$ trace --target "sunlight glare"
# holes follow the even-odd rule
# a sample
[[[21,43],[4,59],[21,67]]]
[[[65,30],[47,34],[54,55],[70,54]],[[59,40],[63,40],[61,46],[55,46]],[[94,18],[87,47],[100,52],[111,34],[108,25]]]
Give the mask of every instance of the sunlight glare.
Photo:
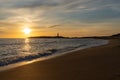
[[[23,32],[26,34],[30,34],[31,30],[31,29],[27,27],[23,29]]]

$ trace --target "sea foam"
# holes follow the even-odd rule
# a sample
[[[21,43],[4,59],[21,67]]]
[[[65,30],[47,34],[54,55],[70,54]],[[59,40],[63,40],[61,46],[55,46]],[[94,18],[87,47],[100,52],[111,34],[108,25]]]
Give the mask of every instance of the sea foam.
[[[57,39],[0,39],[0,66],[6,66],[12,64],[19,63],[17,62],[30,61],[36,59],[50,56],[59,55],[73,51],[81,49],[89,48],[90,47],[103,45],[108,43],[108,41],[107,40],[95,39],[61,39],[63,38],[59,39],[59,38]]]

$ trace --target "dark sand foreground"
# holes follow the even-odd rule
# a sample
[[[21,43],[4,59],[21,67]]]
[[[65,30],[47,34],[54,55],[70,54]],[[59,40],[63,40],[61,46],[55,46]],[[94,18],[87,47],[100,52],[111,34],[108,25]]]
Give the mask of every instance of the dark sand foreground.
[[[110,42],[108,45],[91,48],[78,51],[74,52],[70,54],[65,54],[67,55],[62,56],[52,59],[44,61],[37,62],[20,67],[6,71],[2,72],[0,72],[0,80],[120,80],[120,40],[116,39],[112,40],[110,40]]]

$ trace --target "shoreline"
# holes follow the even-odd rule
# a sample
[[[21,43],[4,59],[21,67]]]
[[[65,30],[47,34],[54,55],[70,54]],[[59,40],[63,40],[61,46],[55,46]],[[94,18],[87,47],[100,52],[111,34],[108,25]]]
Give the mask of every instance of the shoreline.
[[[25,65],[31,64],[37,62],[41,62],[41,61],[53,59],[58,57],[63,56],[67,54],[70,54],[75,52],[78,51],[90,48],[101,46],[109,44],[109,40],[104,40],[105,41],[98,44],[94,44],[82,47],[79,47],[79,48],[68,51],[56,53],[46,56],[45,56],[31,60],[18,62],[17,63],[9,64],[4,66],[0,66],[0,72],[6,71],[12,69],[19,67],[21,67]],[[102,40],[104,39],[100,39]],[[98,40],[99,40],[99,39],[98,38]]]
[[[30,64],[19,67],[12,69],[6,71],[0,72],[0,79],[3,80],[40,80],[40,79],[43,80],[119,80],[120,78],[120,68],[119,70],[120,64],[120,57],[119,59],[120,53],[119,55],[120,44],[119,46],[120,41],[116,39],[112,39],[114,40],[110,40],[109,44],[95,47],[88,48],[73,52],[57,57],[47,60],[35,62]]]

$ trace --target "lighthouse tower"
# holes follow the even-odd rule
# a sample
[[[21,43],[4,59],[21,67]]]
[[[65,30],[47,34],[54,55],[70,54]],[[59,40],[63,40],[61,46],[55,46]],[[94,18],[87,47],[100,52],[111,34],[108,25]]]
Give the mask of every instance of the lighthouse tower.
[[[60,37],[59,33],[57,33],[57,37]]]

